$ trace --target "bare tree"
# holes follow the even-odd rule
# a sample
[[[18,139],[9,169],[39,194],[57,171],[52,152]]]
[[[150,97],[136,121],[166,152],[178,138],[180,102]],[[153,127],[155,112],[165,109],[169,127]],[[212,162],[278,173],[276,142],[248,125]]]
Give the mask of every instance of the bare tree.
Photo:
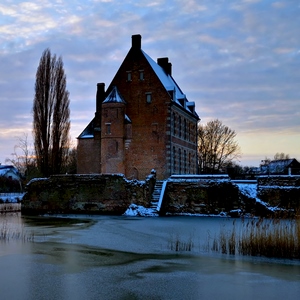
[[[63,168],[62,171],[67,174],[76,174],[77,172],[77,147],[74,146],[74,147],[69,148],[67,159],[63,164]]]
[[[17,138],[17,143],[14,147],[14,152],[10,155],[12,155],[12,158],[6,158],[5,162],[10,163],[15,167],[16,167],[22,176],[26,177],[31,178],[31,174],[35,171],[36,167],[36,163],[34,154],[28,141],[28,134],[23,132],[23,136]]]
[[[198,152],[199,164],[200,172],[209,173],[217,173],[225,169],[227,165],[233,162],[233,160],[237,159],[241,156],[239,144],[235,140],[236,136],[236,132],[228,127],[222,124],[222,122],[217,119],[207,123],[206,125],[198,124]]]
[[[261,160],[261,166],[265,166],[269,165],[271,161],[279,160],[283,160],[290,159],[290,155],[288,154],[286,154],[282,152],[281,153],[277,152],[274,156],[274,158],[273,159],[266,157],[264,158],[266,159]]]
[[[281,160],[290,159],[290,155],[288,154],[283,153],[283,152],[281,153],[277,152],[274,156],[274,160]]]
[[[60,56],[57,60],[56,55],[51,56],[50,50],[46,49],[43,53],[36,73],[35,94],[33,105],[33,127],[34,145],[38,168],[43,176],[60,173],[64,162],[68,153],[70,139],[69,134],[70,126],[69,93],[66,88],[66,76],[64,71],[63,62]]]

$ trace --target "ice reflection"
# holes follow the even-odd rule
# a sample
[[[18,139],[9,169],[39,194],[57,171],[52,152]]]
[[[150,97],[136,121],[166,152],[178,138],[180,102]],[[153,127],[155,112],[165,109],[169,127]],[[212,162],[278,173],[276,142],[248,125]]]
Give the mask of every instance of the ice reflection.
[[[204,299],[254,299],[296,299],[300,291],[300,263],[295,261],[223,255],[211,252],[207,247],[208,236],[215,236],[222,226],[230,226],[232,220],[223,219],[183,217],[171,218],[137,218],[94,216],[73,216],[69,219],[59,218],[27,218],[19,216],[14,218],[6,219],[6,223],[29,232],[34,231],[35,237],[34,243],[15,240],[0,243],[0,281],[1,299]],[[170,249],[170,239],[175,237],[182,239],[192,237],[194,244],[192,251],[177,252]]]

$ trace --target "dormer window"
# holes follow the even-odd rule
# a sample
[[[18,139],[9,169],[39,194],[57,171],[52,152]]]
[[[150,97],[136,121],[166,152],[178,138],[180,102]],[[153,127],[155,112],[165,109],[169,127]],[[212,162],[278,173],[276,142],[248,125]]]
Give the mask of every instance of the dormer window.
[[[178,99],[180,104],[181,104],[181,106],[185,108],[185,102],[186,102],[184,98],[182,99]]]
[[[142,81],[144,80],[144,72],[145,71],[141,70],[139,72],[139,80]]]
[[[171,100],[175,100],[175,89],[171,89],[169,90],[168,91],[168,92],[171,98]]]
[[[132,75],[131,71],[127,71],[127,81],[132,81]]]

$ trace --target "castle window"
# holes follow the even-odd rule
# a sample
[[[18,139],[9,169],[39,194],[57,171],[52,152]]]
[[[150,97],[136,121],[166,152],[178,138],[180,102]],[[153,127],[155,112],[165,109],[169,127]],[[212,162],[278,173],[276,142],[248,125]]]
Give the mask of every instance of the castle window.
[[[106,128],[106,134],[110,135],[111,133],[111,123],[107,123],[105,124]]]
[[[132,81],[132,75],[131,71],[127,71],[127,81]]]
[[[173,172],[176,173],[176,151],[174,146],[173,149]]]
[[[185,118],[184,120],[184,138],[186,141],[187,137],[187,122]]]
[[[182,128],[180,127],[182,127],[181,120],[181,116],[179,116],[179,137],[181,137],[181,132]]]
[[[173,134],[175,137],[176,133],[176,116],[174,112],[173,114]]]
[[[179,174],[181,174],[182,170],[182,161],[181,154],[181,150],[180,147],[178,151],[179,163]]]
[[[150,93],[146,93],[146,101],[149,105],[152,101],[152,94]]]
[[[152,123],[152,131],[153,133],[157,133],[158,131],[158,123]]]
[[[186,150],[184,150],[184,159],[183,157],[184,161],[184,173],[187,174],[187,157]]]
[[[145,71],[141,70],[139,72],[139,78],[142,82],[144,79],[144,72]]]

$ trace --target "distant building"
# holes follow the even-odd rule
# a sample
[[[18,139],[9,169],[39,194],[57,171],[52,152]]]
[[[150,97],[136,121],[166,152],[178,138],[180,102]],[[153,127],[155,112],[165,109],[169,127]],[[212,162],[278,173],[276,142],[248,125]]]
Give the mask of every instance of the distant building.
[[[131,48],[125,58],[106,91],[104,83],[97,83],[96,108],[95,116],[89,124],[78,137],[77,156],[78,163],[77,168],[77,173],[123,173],[128,178],[144,179],[152,169],[156,170],[158,179],[166,178],[173,174],[197,174],[197,125],[199,118],[195,110],[195,103],[188,101],[185,95],[172,77],[172,66],[167,57],[157,59],[155,63],[141,48],[141,35],[133,35]]]
[[[21,183],[22,179],[21,175],[17,169],[14,166],[10,165],[0,165],[0,192],[20,192],[22,189],[22,185]]]
[[[4,177],[8,179],[14,180],[21,181],[21,176],[19,172],[14,166],[10,165],[0,165],[0,177]]]
[[[261,170],[260,174],[263,175],[295,175],[300,174],[300,163],[294,158],[290,159],[275,160],[265,163],[260,166]]]

